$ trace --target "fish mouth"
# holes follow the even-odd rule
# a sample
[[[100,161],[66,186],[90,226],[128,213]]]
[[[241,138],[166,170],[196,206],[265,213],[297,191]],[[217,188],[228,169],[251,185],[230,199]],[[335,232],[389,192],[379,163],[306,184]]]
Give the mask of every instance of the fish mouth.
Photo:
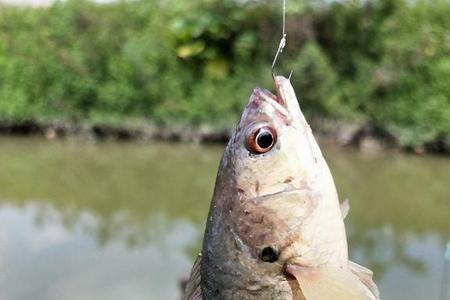
[[[286,81],[290,82],[290,79],[287,79],[281,76],[274,76],[273,78],[276,94],[275,94],[264,88],[256,87],[253,92],[253,97],[261,102],[267,103],[271,105],[278,111],[282,114],[286,116],[289,114],[290,106],[286,98],[285,100],[286,93],[285,89]]]
[[[254,99],[258,100],[258,102],[264,102],[272,106],[277,111],[281,113],[282,115],[286,116],[290,115],[287,109],[286,101],[281,97],[277,95],[275,95],[271,92],[263,88],[257,87],[254,90],[252,96],[253,94]]]
[[[278,82],[274,81],[275,87],[277,93],[276,95],[269,91],[269,90],[262,88],[256,88],[255,91],[258,95],[260,95],[263,99],[268,100],[274,101],[281,105],[281,106],[286,107],[286,103],[281,95],[279,91],[280,87],[277,83]]]

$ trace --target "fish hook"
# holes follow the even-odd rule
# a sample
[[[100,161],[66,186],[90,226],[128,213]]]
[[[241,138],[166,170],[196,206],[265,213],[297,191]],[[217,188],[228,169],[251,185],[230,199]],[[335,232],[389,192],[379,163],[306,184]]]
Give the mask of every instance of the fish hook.
[[[286,37],[287,37],[286,30],[286,0],[283,0],[283,23],[282,36],[279,44],[278,49],[273,60],[272,65],[272,76],[275,77],[274,72],[275,67],[279,56],[283,51],[284,47],[285,48],[287,40]]]

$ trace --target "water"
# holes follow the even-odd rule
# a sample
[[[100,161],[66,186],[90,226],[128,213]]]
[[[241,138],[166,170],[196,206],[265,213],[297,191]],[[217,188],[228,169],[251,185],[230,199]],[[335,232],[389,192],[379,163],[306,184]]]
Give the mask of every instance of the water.
[[[0,300],[102,300],[129,299],[164,300],[179,299],[179,279],[187,274],[200,246],[206,216],[222,147],[169,144],[130,144],[112,143],[94,144],[66,141],[49,142],[37,139],[12,139],[0,138]],[[325,151],[342,199],[350,198],[351,209],[346,221],[352,259],[374,269],[383,299],[422,299],[437,300],[450,293],[442,289],[444,272],[444,254],[450,235],[450,162],[449,158],[408,156],[392,153],[367,155],[347,150],[331,150]]]

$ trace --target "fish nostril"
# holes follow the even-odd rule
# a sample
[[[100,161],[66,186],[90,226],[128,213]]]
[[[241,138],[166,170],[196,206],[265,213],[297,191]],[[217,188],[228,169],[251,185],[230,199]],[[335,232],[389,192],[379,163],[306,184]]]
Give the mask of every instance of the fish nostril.
[[[262,261],[272,263],[277,261],[279,257],[279,253],[278,250],[270,246],[269,246],[262,248],[262,249],[259,256]]]

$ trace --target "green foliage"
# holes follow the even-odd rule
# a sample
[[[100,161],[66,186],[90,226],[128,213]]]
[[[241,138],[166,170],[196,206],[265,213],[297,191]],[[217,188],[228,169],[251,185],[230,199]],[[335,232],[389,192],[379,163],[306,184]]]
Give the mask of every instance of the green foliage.
[[[344,107],[341,101],[340,89],[337,80],[338,78],[329,61],[327,56],[324,54],[319,45],[313,42],[308,42],[303,48],[298,57],[293,62],[289,64],[292,68],[293,73],[293,77],[292,81],[295,89],[299,94],[301,105],[306,107],[306,113],[314,115],[325,116],[335,116]]]
[[[450,3],[444,0],[426,1],[414,1],[381,0],[367,2],[363,5],[338,3],[321,12],[317,22],[318,32],[318,39],[338,74],[342,95],[340,107],[351,114],[346,116],[358,117],[390,131],[398,137],[402,145],[410,146],[448,139],[450,132],[450,79],[449,75],[450,37],[449,33],[450,19],[446,17],[450,12]]]
[[[413,9],[400,9],[396,11],[393,20],[384,24],[380,31],[383,38],[384,55],[376,70],[382,78],[378,79],[375,92],[379,94],[378,100],[379,104],[374,108],[375,119],[379,122],[396,128],[404,144],[423,143],[450,134],[450,37],[448,29],[450,25],[450,19],[443,16],[450,14],[450,4],[445,1],[433,1],[433,5],[424,1],[419,1]]]
[[[270,86],[270,64],[280,36],[279,2],[273,1],[200,0],[188,1],[169,1],[143,0],[96,4],[90,1],[69,0],[55,3],[52,7],[32,8],[0,6],[0,120],[18,121],[32,119],[40,121],[65,120],[103,122],[121,122],[127,119],[146,119],[165,125],[232,127],[255,85]],[[413,146],[438,140],[450,141],[450,19],[450,2],[443,0],[424,1],[388,0],[344,1],[337,2],[307,1],[290,6],[288,18],[288,47],[282,57],[280,69],[294,70],[293,81],[304,110],[310,116],[368,122],[389,130],[398,136],[404,146]]]

